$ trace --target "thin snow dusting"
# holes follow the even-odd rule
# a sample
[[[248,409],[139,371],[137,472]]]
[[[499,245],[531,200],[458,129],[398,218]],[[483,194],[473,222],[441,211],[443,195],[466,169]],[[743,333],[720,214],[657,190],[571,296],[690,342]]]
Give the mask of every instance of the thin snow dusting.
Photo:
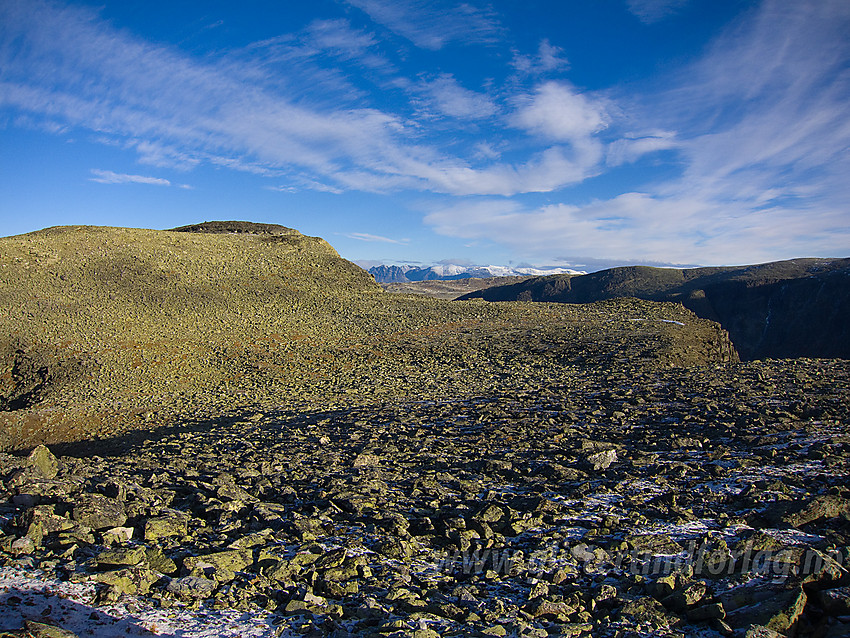
[[[685,326],[686,324],[682,322],[676,320],[662,319],[658,319],[658,321],[665,323],[673,324],[681,326]],[[628,321],[635,322],[643,322],[647,320],[644,318],[629,318]]]
[[[794,529],[764,529],[761,531],[779,541],[785,546],[817,546],[825,542],[826,538],[820,535],[810,534]]]
[[[717,531],[719,528],[716,519],[700,519],[680,524],[667,524],[649,527],[640,533],[653,534],[661,534],[670,536],[673,540],[687,540],[704,537],[707,533]]]
[[[3,567],[0,571],[0,631],[10,631],[22,628],[25,619],[57,625],[82,637],[113,638],[132,636],[161,636],[179,638],[261,638],[290,635],[279,631],[271,622],[272,615],[261,611],[246,613],[230,610],[190,609],[176,606],[170,609],[156,608],[143,599],[126,595],[119,603],[100,606],[94,605],[95,587],[94,583],[72,583],[51,578],[39,570],[30,570],[17,567]]]

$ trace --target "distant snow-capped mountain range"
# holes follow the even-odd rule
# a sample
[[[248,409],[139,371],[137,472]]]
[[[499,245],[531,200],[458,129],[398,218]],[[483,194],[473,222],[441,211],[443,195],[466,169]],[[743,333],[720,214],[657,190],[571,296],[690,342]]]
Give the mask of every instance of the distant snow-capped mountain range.
[[[426,267],[407,265],[383,265],[370,267],[368,272],[374,276],[378,283],[390,283],[435,280],[451,280],[469,278],[487,278],[509,276],[541,276],[557,274],[585,274],[585,272],[566,268],[550,267],[552,268],[513,267],[489,265],[485,266],[475,266],[452,264],[440,264]]]

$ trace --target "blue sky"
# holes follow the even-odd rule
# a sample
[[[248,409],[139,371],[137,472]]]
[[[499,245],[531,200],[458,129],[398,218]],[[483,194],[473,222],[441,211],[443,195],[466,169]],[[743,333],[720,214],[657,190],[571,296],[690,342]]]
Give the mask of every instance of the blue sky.
[[[442,261],[596,267],[615,263],[742,264],[805,256],[848,256],[850,244],[850,5],[846,0],[466,0],[314,0],[310,2],[109,0],[100,3],[3,0],[0,4],[0,235],[20,234],[52,225],[88,224],[162,229],[205,220],[238,219],[277,223],[323,237],[349,260],[432,264]]]

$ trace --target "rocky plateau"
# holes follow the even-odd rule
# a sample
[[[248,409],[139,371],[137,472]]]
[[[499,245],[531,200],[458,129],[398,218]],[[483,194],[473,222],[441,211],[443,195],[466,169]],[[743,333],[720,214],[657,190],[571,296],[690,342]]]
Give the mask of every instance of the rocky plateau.
[[[0,240],[0,324],[3,328],[2,418],[5,451],[0,457],[0,637],[156,635],[183,636],[407,636],[792,637],[836,638],[850,634],[850,435],[847,431],[850,363],[842,359],[769,359],[741,362],[724,329],[678,304],[622,298],[586,304],[451,302],[386,292],[322,241],[284,228],[220,222],[171,232],[73,227]],[[207,633],[185,625],[190,615]]]

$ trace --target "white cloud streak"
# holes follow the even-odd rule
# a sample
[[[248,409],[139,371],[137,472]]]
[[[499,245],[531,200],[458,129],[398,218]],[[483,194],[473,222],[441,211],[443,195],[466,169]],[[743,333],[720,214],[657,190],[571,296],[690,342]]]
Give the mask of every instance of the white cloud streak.
[[[556,145],[545,150],[527,162],[514,165],[502,163],[481,170],[458,164],[431,167],[428,179],[436,185],[438,191],[460,195],[494,194],[508,196],[524,193],[553,191],[566,185],[581,182],[597,172],[602,149],[593,143],[573,149]]]
[[[291,100],[309,97],[315,103],[319,94],[324,95],[328,105],[338,105],[342,102],[356,103],[365,97],[364,91],[351,81],[345,70],[375,74],[379,77],[390,76],[395,72],[394,65],[378,52],[378,42],[374,34],[354,27],[346,19],[314,20],[299,33],[281,35],[251,44],[228,53],[218,67],[228,66],[233,75],[250,84],[258,84],[286,93]]]
[[[374,242],[404,245],[409,244],[410,239],[404,239],[398,240],[377,235],[366,233],[355,232],[346,234],[343,236],[353,239],[366,242]]]
[[[166,179],[131,174],[117,173],[108,170],[92,169],[91,173],[95,176],[90,178],[90,181],[106,184],[120,184],[131,183],[162,186],[171,186],[171,182]],[[182,184],[181,187],[187,187]]]
[[[134,140],[143,156],[154,163],[180,162],[188,166],[203,161],[241,166],[257,164],[265,171],[294,163],[328,175],[342,164],[352,162],[371,164],[378,171],[389,147],[395,155],[404,153],[394,138],[400,127],[396,117],[368,108],[326,111],[293,104],[276,92],[244,81],[245,69],[197,63],[161,46],[147,44],[103,25],[88,13],[74,8],[60,9],[34,2],[4,3],[4,45],[0,52],[0,104],[104,133]],[[26,41],[26,46],[12,47],[15,39]],[[180,153],[162,152],[179,147]]]
[[[832,203],[846,202],[850,191],[845,175],[850,174],[850,160],[846,151],[850,145],[850,44],[850,5],[842,0],[797,3],[769,0],[747,21],[718,40],[706,58],[691,71],[691,76],[664,101],[677,112],[668,116],[671,122],[677,114],[688,113],[690,117],[680,125],[696,132],[682,143],[689,164],[683,180],[672,188],[702,191],[720,198],[740,192],[746,199],[761,198],[768,192],[772,201],[796,197],[803,192],[839,198]]]
[[[619,166],[626,163],[633,163],[645,155],[659,151],[677,149],[680,145],[672,131],[655,131],[640,135],[630,135],[614,141],[608,146],[606,160],[607,166]]]

